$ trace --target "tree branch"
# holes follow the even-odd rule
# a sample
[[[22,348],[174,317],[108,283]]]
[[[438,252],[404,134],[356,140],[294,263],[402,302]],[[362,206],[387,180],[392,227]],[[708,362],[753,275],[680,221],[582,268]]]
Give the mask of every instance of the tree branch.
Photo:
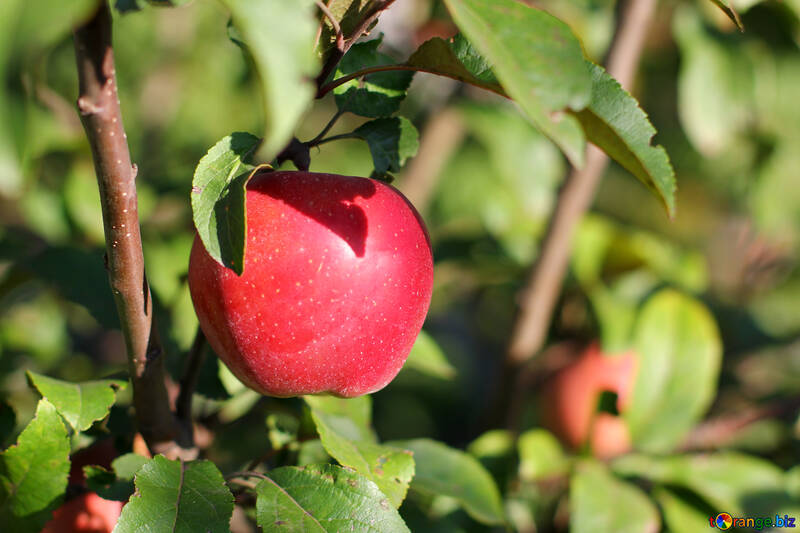
[[[561,189],[556,207],[543,240],[539,258],[532,268],[526,286],[521,293],[517,319],[514,325],[507,355],[507,363],[512,366],[518,366],[534,356],[543,346],[557,298],[560,293],[572,246],[572,239],[575,228],[593,200],[597,186],[608,162],[608,157],[596,147],[588,146],[585,168],[570,173]],[[656,0],[628,0],[607,60],[608,72],[619,81],[622,86],[629,89],[633,80],[650,22],[656,7]]]
[[[206,338],[198,325],[194,340],[190,349],[187,355],[188,360],[184,374],[180,382],[180,390],[176,402],[176,415],[179,420],[185,423],[191,424],[191,411],[193,394],[196,387],[205,357]]]
[[[380,15],[383,11],[390,7],[395,0],[377,0],[372,7],[352,32],[341,40],[341,46],[337,35],[337,45],[331,52],[324,64],[316,80],[316,84],[319,90],[331,74],[335,71],[336,67],[347,52],[358,39],[364,34]],[[318,93],[316,98],[321,98],[325,93]]]
[[[106,256],[110,283],[125,340],[138,427],[152,453],[164,453],[177,457],[180,444],[191,444],[191,432],[182,431],[170,408],[164,378],[163,350],[153,323],[151,297],[145,274],[137,206],[135,180],[137,169],[131,162],[118,99],[111,35],[111,17],[108,5],[103,1],[94,16],[74,33],[80,96],[76,103],[91,147],[101,200],[106,246]]]

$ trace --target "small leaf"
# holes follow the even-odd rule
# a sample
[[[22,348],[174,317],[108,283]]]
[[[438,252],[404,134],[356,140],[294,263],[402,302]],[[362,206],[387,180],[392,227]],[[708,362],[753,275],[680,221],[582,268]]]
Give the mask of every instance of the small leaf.
[[[521,479],[530,481],[564,474],[569,466],[569,462],[558,440],[548,431],[541,429],[531,429],[520,435],[518,441],[519,459],[519,474]]]
[[[587,461],[580,464],[572,477],[570,486],[571,530],[576,532],[589,531],[600,533],[654,533],[660,531],[660,521],[658,511],[643,492],[635,486],[614,477],[603,464],[592,461]]]
[[[266,424],[268,431],[268,438],[273,449],[277,450],[292,442],[296,441],[300,424],[300,421],[294,416],[284,413],[274,413],[267,416],[266,420]]]
[[[717,7],[725,13],[736,26],[740,31],[744,31],[744,27],[742,23],[738,13],[732,4],[729,0],[711,0]]]
[[[328,422],[338,433],[351,440],[377,442],[377,438],[371,426],[372,401],[370,396],[366,395],[360,397],[347,399],[328,396],[309,396],[302,397],[310,408],[320,413],[324,413]]]
[[[365,123],[353,131],[353,136],[363,139],[367,142],[373,159],[374,169],[377,174],[382,174],[399,171],[409,157],[415,156],[419,145],[418,131],[410,121],[403,117],[394,117],[390,118],[380,118]]]
[[[230,11],[233,21],[251,54],[261,81],[265,123],[265,132],[262,149],[265,154],[265,160],[270,161],[288,144],[298,120],[312,101],[315,91],[312,80],[318,67],[318,61],[313,52],[313,45],[316,28],[313,13],[314,0],[221,0]]]
[[[399,514],[391,505],[375,484],[358,474],[334,465],[313,465],[305,467],[284,467],[269,471],[269,478],[262,481],[257,485],[256,520],[265,533],[280,532],[328,532],[333,533],[343,531],[358,533],[395,532],[400,533],[409,531]]]
[[[450,364],[441,348],[431,336],[423,330],[418,336],[413,346],[404,366],[404,370],[413,370],[428,376],[444,380],[452,380],[456,374],[456,369]]]
[[[233,497],[217,467],[211,461],[195,461],[191,462],[171,461],[159,455],[143,465],[135,475],[136,492],[122,511],[114,533],[127,533],[149,531],[166,531],[185,533],[203,532],[208,533],[230,533],[229,523],[233,512]]]
[[[585,61],[580,43],[566,24],[545,12],[522,4],[514,0],[444,0],[454,21],[472,44],[493,67],[493,71],[508,95],[517,102],[529,120],[559,146],[571,162],[577,167],[583,166],[585,138],[577,121],[572,116],[557,113],[565,109],[579,110],[584,108],[590,100],[592,83],[591,74]]]
[[[31,385],[37,389],[41,395],[49,401],[76,431],[85,431],[96,421],[105,418],[116,399],[116,390],[123,388],[128,384],[124,381],[116,380],[103,380],[74,383],[62,381],[28,371],[27,375]]]
[[[375,483],[388,498],[395,508],[399,507],[406,495],[409,483],[414,474],[414,461],[410,454],[404,450],[380,445],[370,441],[351,440],[344,433],[352,433],[349,427],[344,427],[342,434],[336,429],[342,426],[341,416],[327,413],[323,410],[311,408],[311,414],[323,446],[328,453],[342,465],[352,468]]]
[[[680,441],[702,415],[714,397],[721,359],[721,345],[717,328],[712,316],[701,303],[674,290],[663,290],[650,298],[642,309],[634,330],[634,344],[638,359],[635,383],[630,405],[622,412],[630,431],[634,446],[640,449],[656,452],[670,451]]]
[[[199,162],[193,175],[191,201],[195,227],[209,255],[221,264],[233,270],[239,275],[243,274],[244,264],[246,221],[245,188],[253,167],[244,163],[259,145],[259,139],[247,133],[236,132],[220,140]]]
[[[373,118],[389,116],[397,111],[406,94],[414,73],[413,71],[388,71],[368,75],[361,79],[354,79],[334,89],[335,100],[338,108],[341,112],[349,112],[362,116]],[[344,76],[365,68],[395,64],[394,59],[377,51],[382,39],[381,38],[354,45],[343,58],[337,70],[336,77]]]
[[[135,474],[149,459],[137,454],[129,453],[116,458],[112,463],[112,472],[98,466],[84,466],[87,485],[90,490],[95,492],[104,499],[120,501],[127,501],[134,492],[135,487],[133,482]]]
[[[507,95],[497,80],[488,63],[460,33],[450,41],[437,37],[431,39],[423,43],[409,58],[406,65],[422,71],[448,77],[486,89],[505,96]]]
[[[656,131],[636,100],[626,91],[601,67],[587,62],[591,67],[593,81],[589,106],[574,113],[583,127],[588,139],[640,180],[662,200],[670,217],[675,215],[675,183],[674,172],[666,152],[661,145],[653,146],[651,142]]]
[[[387,442],[388,445],[413,451],[417,471],[411,485],[412,490],[432,496],[445,496],[455,499],[467,513],[475,519],[486,524],[501,524],[505,520],[500,493],[492,477],[478,461],[470,455],[429,439],[415,439],[415,440]]]
[[[37,533],[51,517],[51,511],[59,504],[67,486],[67,479],[70,466],[69,457],[70,447],[67,431],[54,406],[46,399],[40,399],[35,416],[19,436],[16,444],[0,454],[0,522],[4,531]]]

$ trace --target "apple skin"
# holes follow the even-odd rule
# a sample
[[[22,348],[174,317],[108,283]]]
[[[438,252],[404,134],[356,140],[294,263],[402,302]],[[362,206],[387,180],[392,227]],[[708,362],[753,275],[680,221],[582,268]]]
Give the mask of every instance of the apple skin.
[[[245,385],[263,394],[278,397],[325,393],[340,397],[354,397],[376,391],[387,385],[401,369],[423,324],[432,293],[433,263],[429,238],[421,218],[408,200],[392,187],[373,179],[305,172],[273,172],[255,176],[246,187],[247,235],[244,272],[241,277],[210,258],[198,236],[194,242],[189,263],[189,288],[202,331],[219,357]]]
[[[605,355],[597,343],[593,343],[582,352],[575,361],[563,368],[547,383],[542,392],[543,425],[559,437],[565,444],[574,449],[579,449],[588,443],[594,456],[604,459],[610,458],[630,451],[632,444],[627,426],[622,418],[609,413],[597,412],[598,402],[602,393],[606,391],[617,393],[617,411],[623,412],[632,395],[636,369],[636,355],[630,352],[612,356]]]
[[[124,502],[107,500],[92,492],[88,492],[70,500],[54,511],[52,519],[46,524],[40,533],[111,533],[119,518]]]

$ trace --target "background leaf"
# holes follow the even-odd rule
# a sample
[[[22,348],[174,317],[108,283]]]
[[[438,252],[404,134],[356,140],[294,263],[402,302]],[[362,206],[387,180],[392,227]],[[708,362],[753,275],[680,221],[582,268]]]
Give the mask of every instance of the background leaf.
[[[474,519],[487,524],[502,524],[505,519],[500,494],[492,477],[475,458],[461,451],[449,447],[439,442],[428,439],[416,439],[412,440],[387,442],[388,445],[413,452],[416,465],[416,473],[411,486],[412,490],[433,496],[442,495],[455,499]]]
[[[234,24],[247,44],[261,81],[265,126],[265,131],[262,148],[265,160],[270,161],[287,145],[300,117],[312,101],[315,91],[311,81],[318,67],[318,62],[313,53],[315,29],[311,0],[222,0],[223,4],[230,10]]]
[[[583,163],[585,139],[578,122],[568,115],[554,116],[553,112],[569,108],[577,111],[584,108],[590,100],[592,82],[590,73],[584,59],[580,44],[567,25],[545,12],[527,6],[513,0],[444,0],[457,26],[475,47],[492,65],[495,74],[509,96],[515,100],[535,126],[553,140],[576,166],[581,167]]]
[[[355,473],[334,465],[313,465],[302,468],[294,467],[279,468],[269,472],[269,478],[257,484],[256,516],[258,524],[266,533],[287,531],[330,532],[348,531],[356,533],[371,533],[380,531],[403,532],[409,531],[400,516],[373,482]]]
[[[570,482],[570,506],[571,510],[570,531],[594,531],[601,533],[657,533],[660,529],[660,520],[658,511],[643,492],[633,485],[615,478],[604,465],[593,461],[584,461],[579,464]]]
[[[98,466],[84,466],[87,487],[106,500],[127,501],[134,492],[134,477],[136,473],[149,459],[134,453],[129,453],[116,458],[111,462],[112,472]]]
[[[193,177],[191,200],[194,224],[205,247],[212,258],[241,275],[244,268],[246,221],[245,188],[253,167],[245,163],[259,145],[259,139],[247,133],[237,132],[222,139],[199,161]]]
[[[116,390],[126,387],[127,382],[119,380],[102,380],[77,383],[71,383],[55,379],[28,371],[27,375],[30,382],[58,411],[76,431],[85,431],[96,421],[105,418],[116,399]]]
[[[226,533],[230,531],[229,524],[233,510],[233,497],[217,467],[211,461],[195,461],[191,462],[171,461],[159,454],[141,467],[135,475],[136,492],[123,509],[114,532],[121,533],[148,531],[170,531],[178,533],[191,533],[201,531],[212,533]]]
[[[725,511],[734,515],[767,516],[786,513],[796,517],[800,512],[800,502],[788,492],[788,478],[777,466],[763,459],[734,452],[721,453],[657,457],[634,455],[623,457],[614,462],[613,469],[621,475],[640,477],[670,486],[684,488],[694,492],[719,512]]]
[[[664,290],[650,298],[641,312],[634,331],[634,344],[638,359],[634,389],[630,404],[622,413],[630,430],[634,446],[649,451],[668,451],[679,442],[706,410],[714,396],[721,361],[721,348],[717,326],[706,308],[694,299],[672,290]]]
[[[431,336],[426,332],[423,329],[418,336],[404,365],[403,370],[413,370],[428,376],[444,380],[452,380],[456,375],[456,369],[452,366],[441,348]]]
[[[660,145],[652,146],[650,141],[657,132],[634,98],[626,91],[603,68],[596,65],[591,65],[592,79],[591,100],[585,109],[576,111],[575,115],[581,123],[588,139],[640,180],[662,200],[670,217],[675,215],[675,184],[674,173],[666,151]]]
[[[17,443],[0,454],[0,520],[7,531],[37,533],[51,517],[51,511],[59,505],[67,485],[70,446],[66,429],[54,406],[43,398],[38,404],[35,416],[18,437]]]

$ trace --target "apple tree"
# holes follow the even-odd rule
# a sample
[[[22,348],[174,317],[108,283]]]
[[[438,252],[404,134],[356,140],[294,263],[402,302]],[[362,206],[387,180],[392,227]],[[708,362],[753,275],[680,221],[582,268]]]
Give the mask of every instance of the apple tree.
[[[0,3],[0,358],[0,521],[10,532],[215,532],[592,531],[707,531],[719,514],[792,520],[800,515],[800,471],[797,458],[800,211],[795,182],[800,140],[800,7],[794,2],[608,0],[75,0]]]

